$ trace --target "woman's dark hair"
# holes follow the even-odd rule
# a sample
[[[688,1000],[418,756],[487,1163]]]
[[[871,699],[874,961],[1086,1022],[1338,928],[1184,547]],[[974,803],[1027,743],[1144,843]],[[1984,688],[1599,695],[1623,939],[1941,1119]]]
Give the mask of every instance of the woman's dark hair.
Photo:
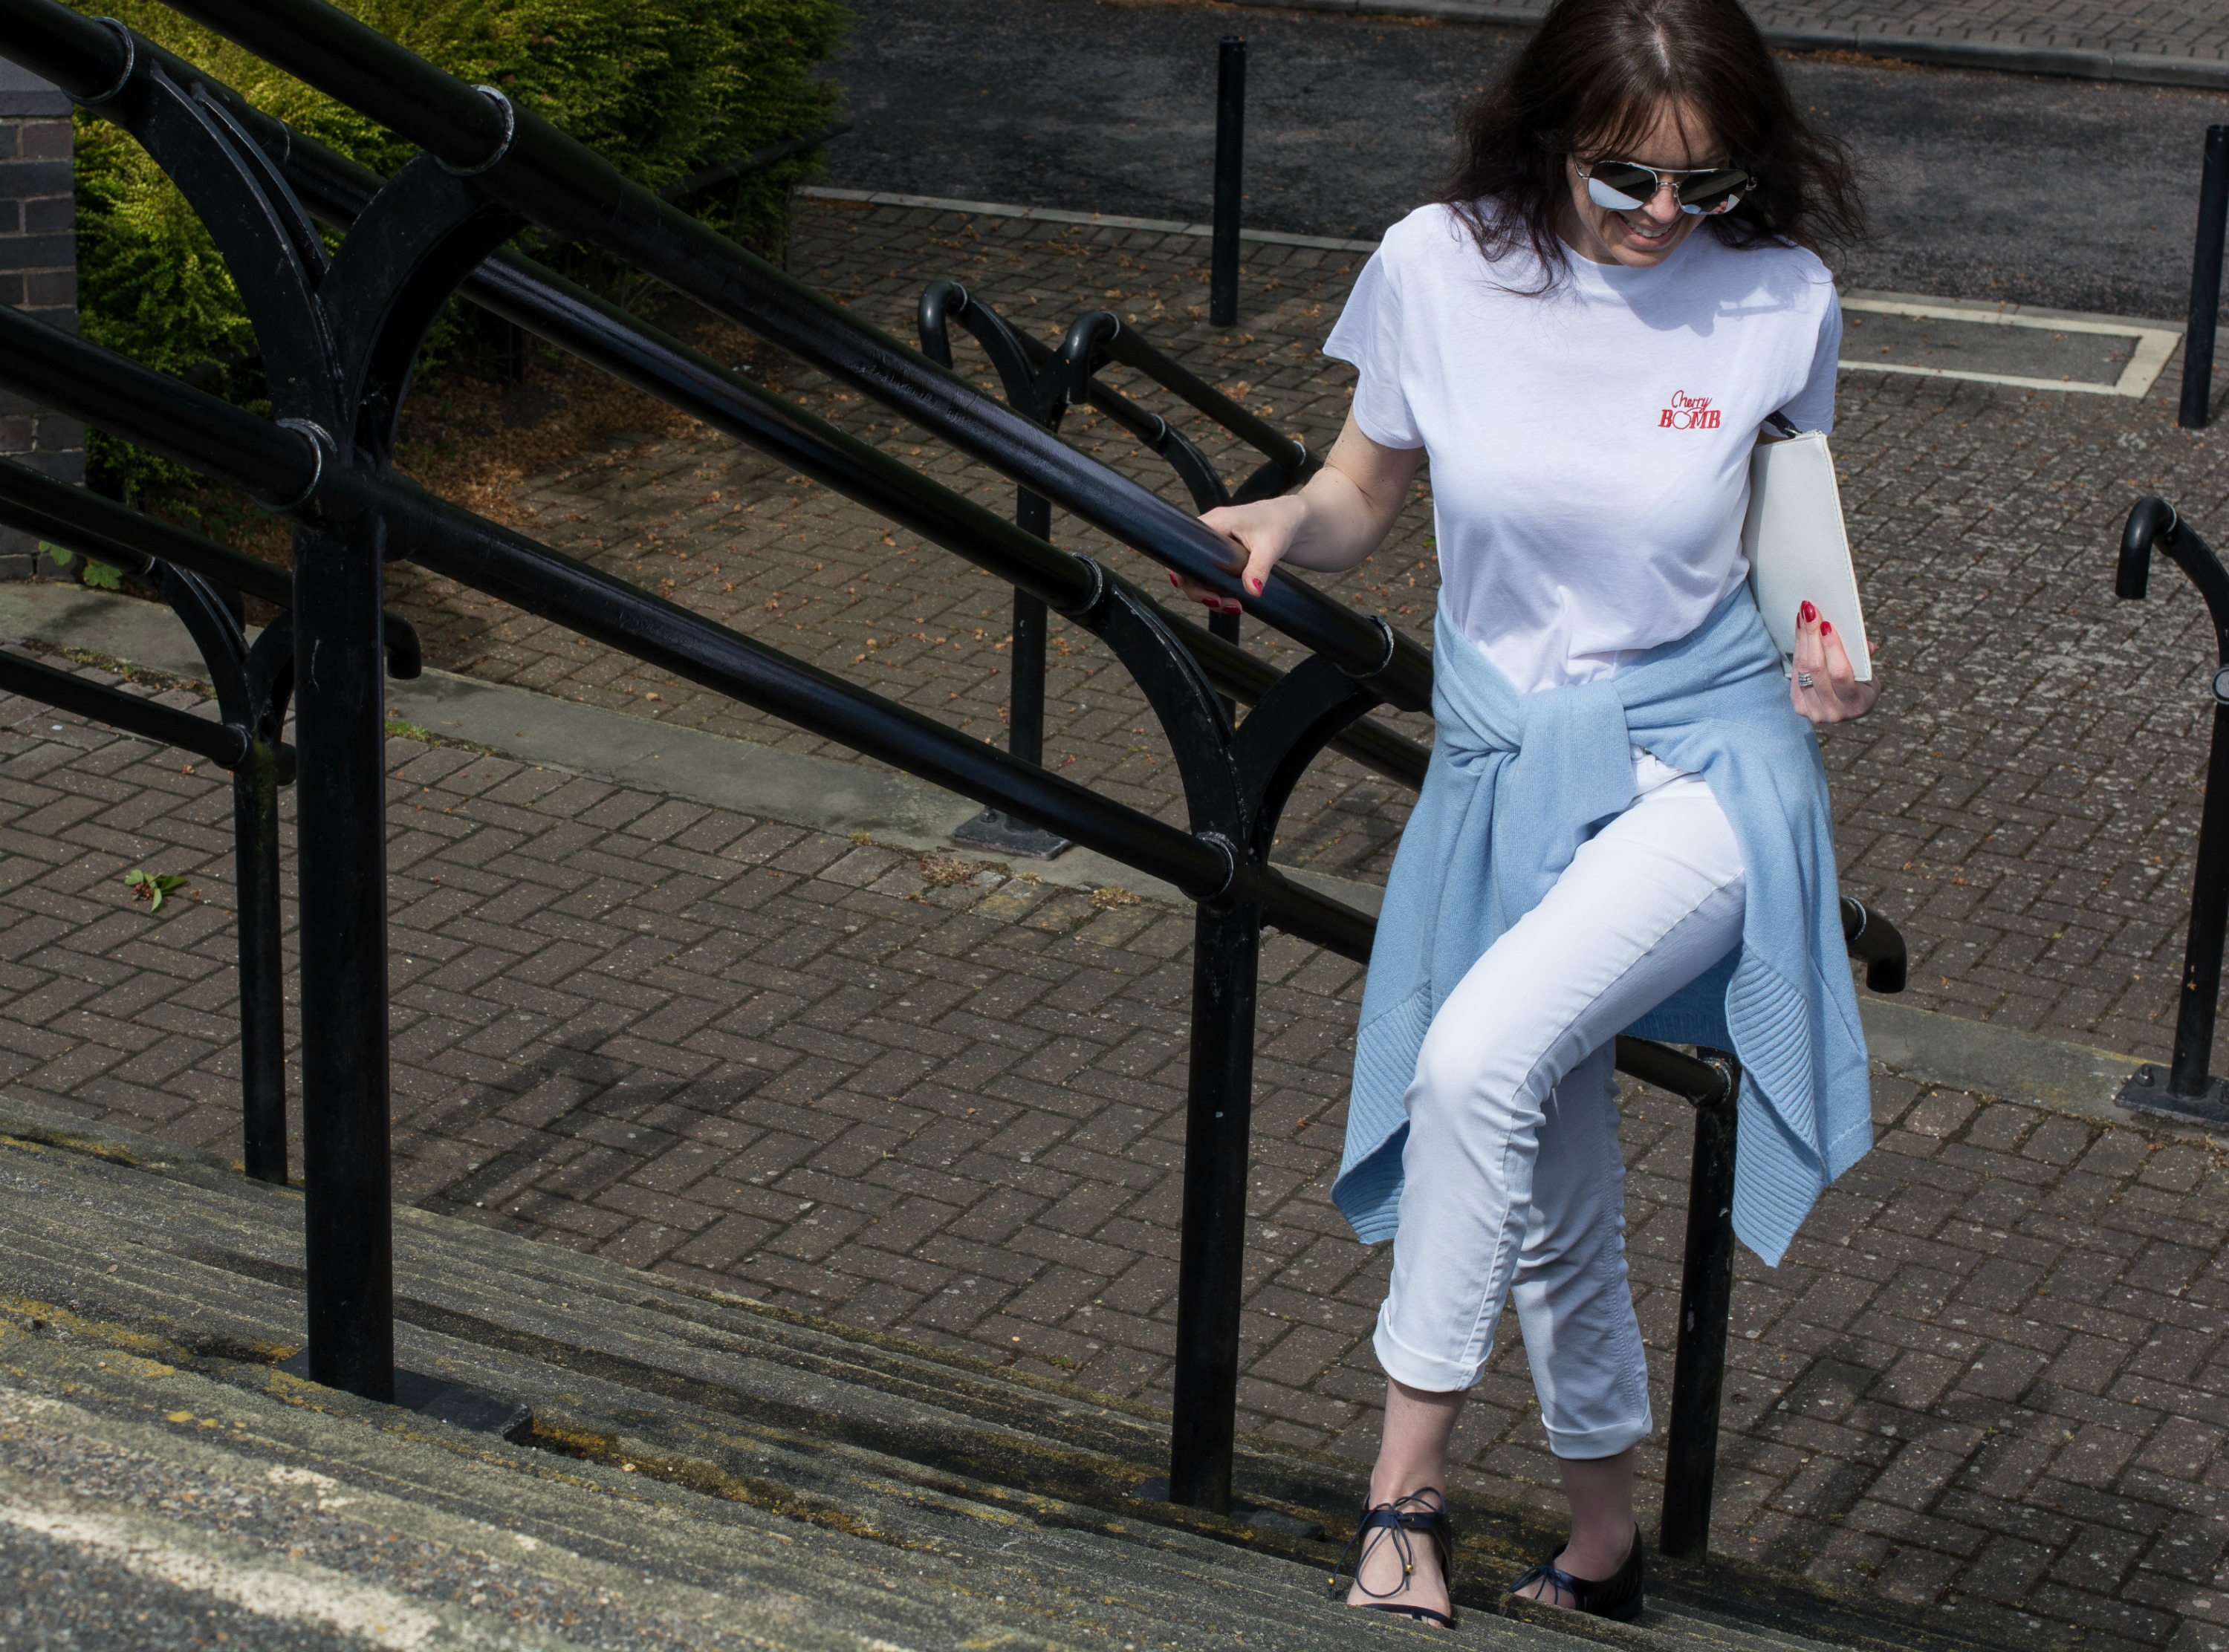
[[[1706,218],[1703,227],[1732,247],[1788,241],[1816,249],[1852,244],[1864,234],[1863,213],[1852,163],[1841,144],[1813,130],[1795,103],[1759,31],[1738,0],[1556,0],[1524,48],[1465,117],[1460,131],[1464,154],[1442,199],[1461,214],[1489,259],[1526,247],[1539,260],[1544,292],[1566,269],[1566,252],[1556,227],[1569,196],[1564,157],[1625,158],[1665,108],[1707,122],[1733,164],[1751,173],[1755,184],[1731,211]]]

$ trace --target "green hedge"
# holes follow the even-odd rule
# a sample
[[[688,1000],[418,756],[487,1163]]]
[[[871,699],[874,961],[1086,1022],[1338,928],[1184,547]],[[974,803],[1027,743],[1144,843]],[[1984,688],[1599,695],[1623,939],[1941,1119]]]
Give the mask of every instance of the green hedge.
[[[815,70],[838,43],[847,21],[839,0],[342,0],[356,16],[469,81],[498,85],[655,189],[703,166],[825,125],[834,115],[838,94]],[[238,364],[253,354],[254,336],[210,240],[169,182],[128,135],[88,112],[77,118],[81,323],[87,336],[168,371],[196,373],[205,387],[250,406],[260,396],[260,375]],[[111,15],[236,88],[258,106],[382,172],[392,173],[413,151],[392,134],[151,0],[71,0],[89,15]],[[807,155],[691,202],[691,209],[761,250],[780,244],[790,193],[817,163]],[[125,497],[180,473],[112,439],[94,436],[96,483]],[[594,254],[570,253],[574,272],[595,279]]]

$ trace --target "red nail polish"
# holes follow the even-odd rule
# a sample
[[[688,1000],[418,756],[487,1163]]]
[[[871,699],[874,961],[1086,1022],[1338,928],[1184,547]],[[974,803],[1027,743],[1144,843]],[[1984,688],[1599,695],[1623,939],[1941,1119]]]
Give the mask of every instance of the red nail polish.
[[[1821,620],[1821,631],[1822,636],[1831,635],[1833,629],[1830,622]]]
[[[1808,599],[1802,603],[1800,613],[1801,622],[1808,624],[1813,622],[1818,616],[1814,604]]]
[[[1168,571],[1169,582],[1173,586],[1179,583],[1178,575],[1172,571]]]

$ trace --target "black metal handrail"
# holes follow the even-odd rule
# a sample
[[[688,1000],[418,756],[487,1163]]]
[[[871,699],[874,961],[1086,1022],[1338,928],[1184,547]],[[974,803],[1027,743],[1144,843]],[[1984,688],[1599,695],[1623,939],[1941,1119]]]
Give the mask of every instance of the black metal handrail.
[[[2150,496],[2134,506],[2124,526],[2117,563],[2116,595],[2124,601],[2146,598],[2153,551],[2163,553],[2187,575],[2206,605],[2215,635],[2217,659],[2210,686],[2214,708],[2172,1060],[2163,1086],[2148,1065],[2122,1087],[2118,1098],[2124,1107],[2216,1124],[2229,1124],[2229,1085],[2209,1076],[2226,938],[2229,936],[2229,573],[2213,551],[2166,501]]]
[[[196,754],[228,770],[241,765],[247,757],[249,740],[240,730],[189,712],[127,694],[15,654],[0,652],[0,689]]]
[[[968,499],[536,262],[512,253],[498,253],[463,283],[459,295],[567,352],[723,431],[1068,614],[1089,594],[1093,580],[1080,562]],[[349,228],[388,180],[248,105],[222,82],[142,40],[138,51],[223,105],[279,164],[312,215],[337,228]],[[1220,691],[1243,705],[1256,704],[1285,675],[1163,605],[1158,611]],[[1333,747],[1388,778],[1416,785],[1429,753],[1384,726],[1364,718],[1340,732]],[[1146,419],[1125,398],[1094,382],[1094,404]],[[1272,431],[1277,443],[1300,450],[1307,474],[1320,462],[1298,444]]]
[[[15,460],[0,458],[0,524],[29,533],[132,575],[159,578],[163,568],[174,567],[197,574],[220,586],[283,609],[293,603],[292,581],[286,570],[82,488],[63,483]],[[395,680],[414,680],[422,669],[422,647],[414,627],[404,618],[390,611],[384,614],[389,676]]]
[[[1359,961],[1367,957],[1369,919],[1268,868],[1249,868],[1230,851],[986,745],[942,724],[427,494],[403,478],[359,478],[357,506],[380,515],[408,559],[537,614],[560,618],[585,634],[962,795],[987,798],[1173,885],[1195,900],[1224,898],[1243,884],[1258,883],[1267,920]],[[0,306],[0,377],[29,395],[257,497],[285,514],[304,509],[318,461],[314,442],[140,364],[74,337],[26,313]],[[196,430],[189,444],[171,435],[183,422]],[[1102,592],[1121,583],[1102,570]]]
[[[923,353],[947,369],[954,366],[951,329],[955,322],[974,336],[987,355],[1010,407],[1056,432],[1068,407],[1088,404],[1102,411],[1172,464],[1199,511],[1284,491],[1314,473],[1322,463],[1299,440],[1281,432],[1171,360],[1108,311],[1089,311],[1070,326],[1057,349],[1018,328],[957,282],[940,279],[923,289],[915,320]],[[1263,452],[1266,460],[1233,496],[1204,452],[1179,430],[1101,381],[1099,371],[1117,359],[1135,367]],[[1018,587],[1014,597],[1009,663],[1008,750],[1025,761],[1042,761],[1048,614],[1044,602]],[[988,810],[956,829],[954,838],[966,843],[1044,858],[1057,855],[1067,842]],[[1015,524],[1037,539],[1051,539],[1051,502],[1026,486],[1018,489]],[[1234,649],[1239,639],[1239,615],[1220,609],[1209,619],[1209,634]],[[1346,750],[1362,726],[1357,723],[1333,746]],[[1225,688],[1224,714],[1233,715],[1239,698]],[[1369,734],[1382,747],[1390,733],[1373,727]]]
[[[460,295],[564,350],[755,446],[941,547],[965,557],[1066,614],[1090,592],[1090,578],[1077,560],[967,499],[534,261],[511,253],[497,253],[460,287]],[[254,107],[222,81],[136,35],[131,53],[222,105],[279,165],[312,214],[337,227],[348,228],[389,180]],[[1320,458],[1160,355],[1132,330],[1122,355],[1266,452],[1269,462],[1232,496],[1242,500],[1270,474],[1312,474]],[[1158,611],[1221,692],[1242,704],[1255,704],[1284,674],[1163,606]],[[1333,747],[1379,773],[1412,786],[1420,784],[1426,752],[1383,725],[1362,719],[1339,733]],[[112,49],[116,36],[64,11],[61,44],[32,29],[29,40],[13,37],[17,23],[40,24],[48,8],[33,3],[22,19],[6,19],[10,49],[59,73],[74,48]],[[1094,379],[1091,400],[1117,418],[1166,425]],[[94,79],[107,67],[106,57],[74,62],[77,80]]]
[[[166,600],[188,628],[217,696],[219,719],[213,720],[137,697],[16,656],[0,656],[0,688],[203,757],[231,772],[234,795],[237,960],[241,1047],[243,1168],[253,1178],[284,1183],[288,1178],[277,791],[293,782],[298,756],[280,737],[291,683],[292,640],[283,624],[252,644],[245,633],[241,592],[286,605],[292,584],[281,572],[215,543],[14,463],[0,459],[0,522],[137,576],[158,577]],[[416,633],[397,619],[389,656],[392,675],[414,677],[419,669]]]
[[[549,231],[596,242],[632,265],[910,417],[937,435],[1189,579],[1226,594],[1398,707],[1429,708],[1429,662],[1420,645],[1281,571],[1259,594],[1243,591],[1222,539],[1147,490],[1068,447],[1040,426],[986,399],[943,369],[639,185],[538,115],[453,77],[321,0],[170,0],[177,9],[421,145],[490,198]],[[96,102],[125,79],[128,54],[120,36],[84,19],[66,48],[67,26],[49,17],[19,35],[31,66],[80,99]],[[46,40],[54,74],[36,56]]]

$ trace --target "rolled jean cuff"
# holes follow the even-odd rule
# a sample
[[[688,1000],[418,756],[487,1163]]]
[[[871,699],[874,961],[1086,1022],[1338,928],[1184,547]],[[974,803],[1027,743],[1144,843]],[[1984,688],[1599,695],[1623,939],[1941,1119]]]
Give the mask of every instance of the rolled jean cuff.
[[[1551,1454],[1561,1459],[1577,1461],[1592,1460],[1616,1456],[1647,1437],[1653,1430],[1653,1416],[1645,1406],[1638,1418],[1580,1433],[1565,1432],[1550,1426],[1546,1428]]]
[[[1438,1359],[1406,1346],[1391,1334],[1381,1316],[1373,1336],[1373,1348],[1381,1366],[1389,1377],[1410,1387],[1426,1393],[1449,1393],[1467,1391],[1477,1383],[1483,1366],[1465,1367]]]

